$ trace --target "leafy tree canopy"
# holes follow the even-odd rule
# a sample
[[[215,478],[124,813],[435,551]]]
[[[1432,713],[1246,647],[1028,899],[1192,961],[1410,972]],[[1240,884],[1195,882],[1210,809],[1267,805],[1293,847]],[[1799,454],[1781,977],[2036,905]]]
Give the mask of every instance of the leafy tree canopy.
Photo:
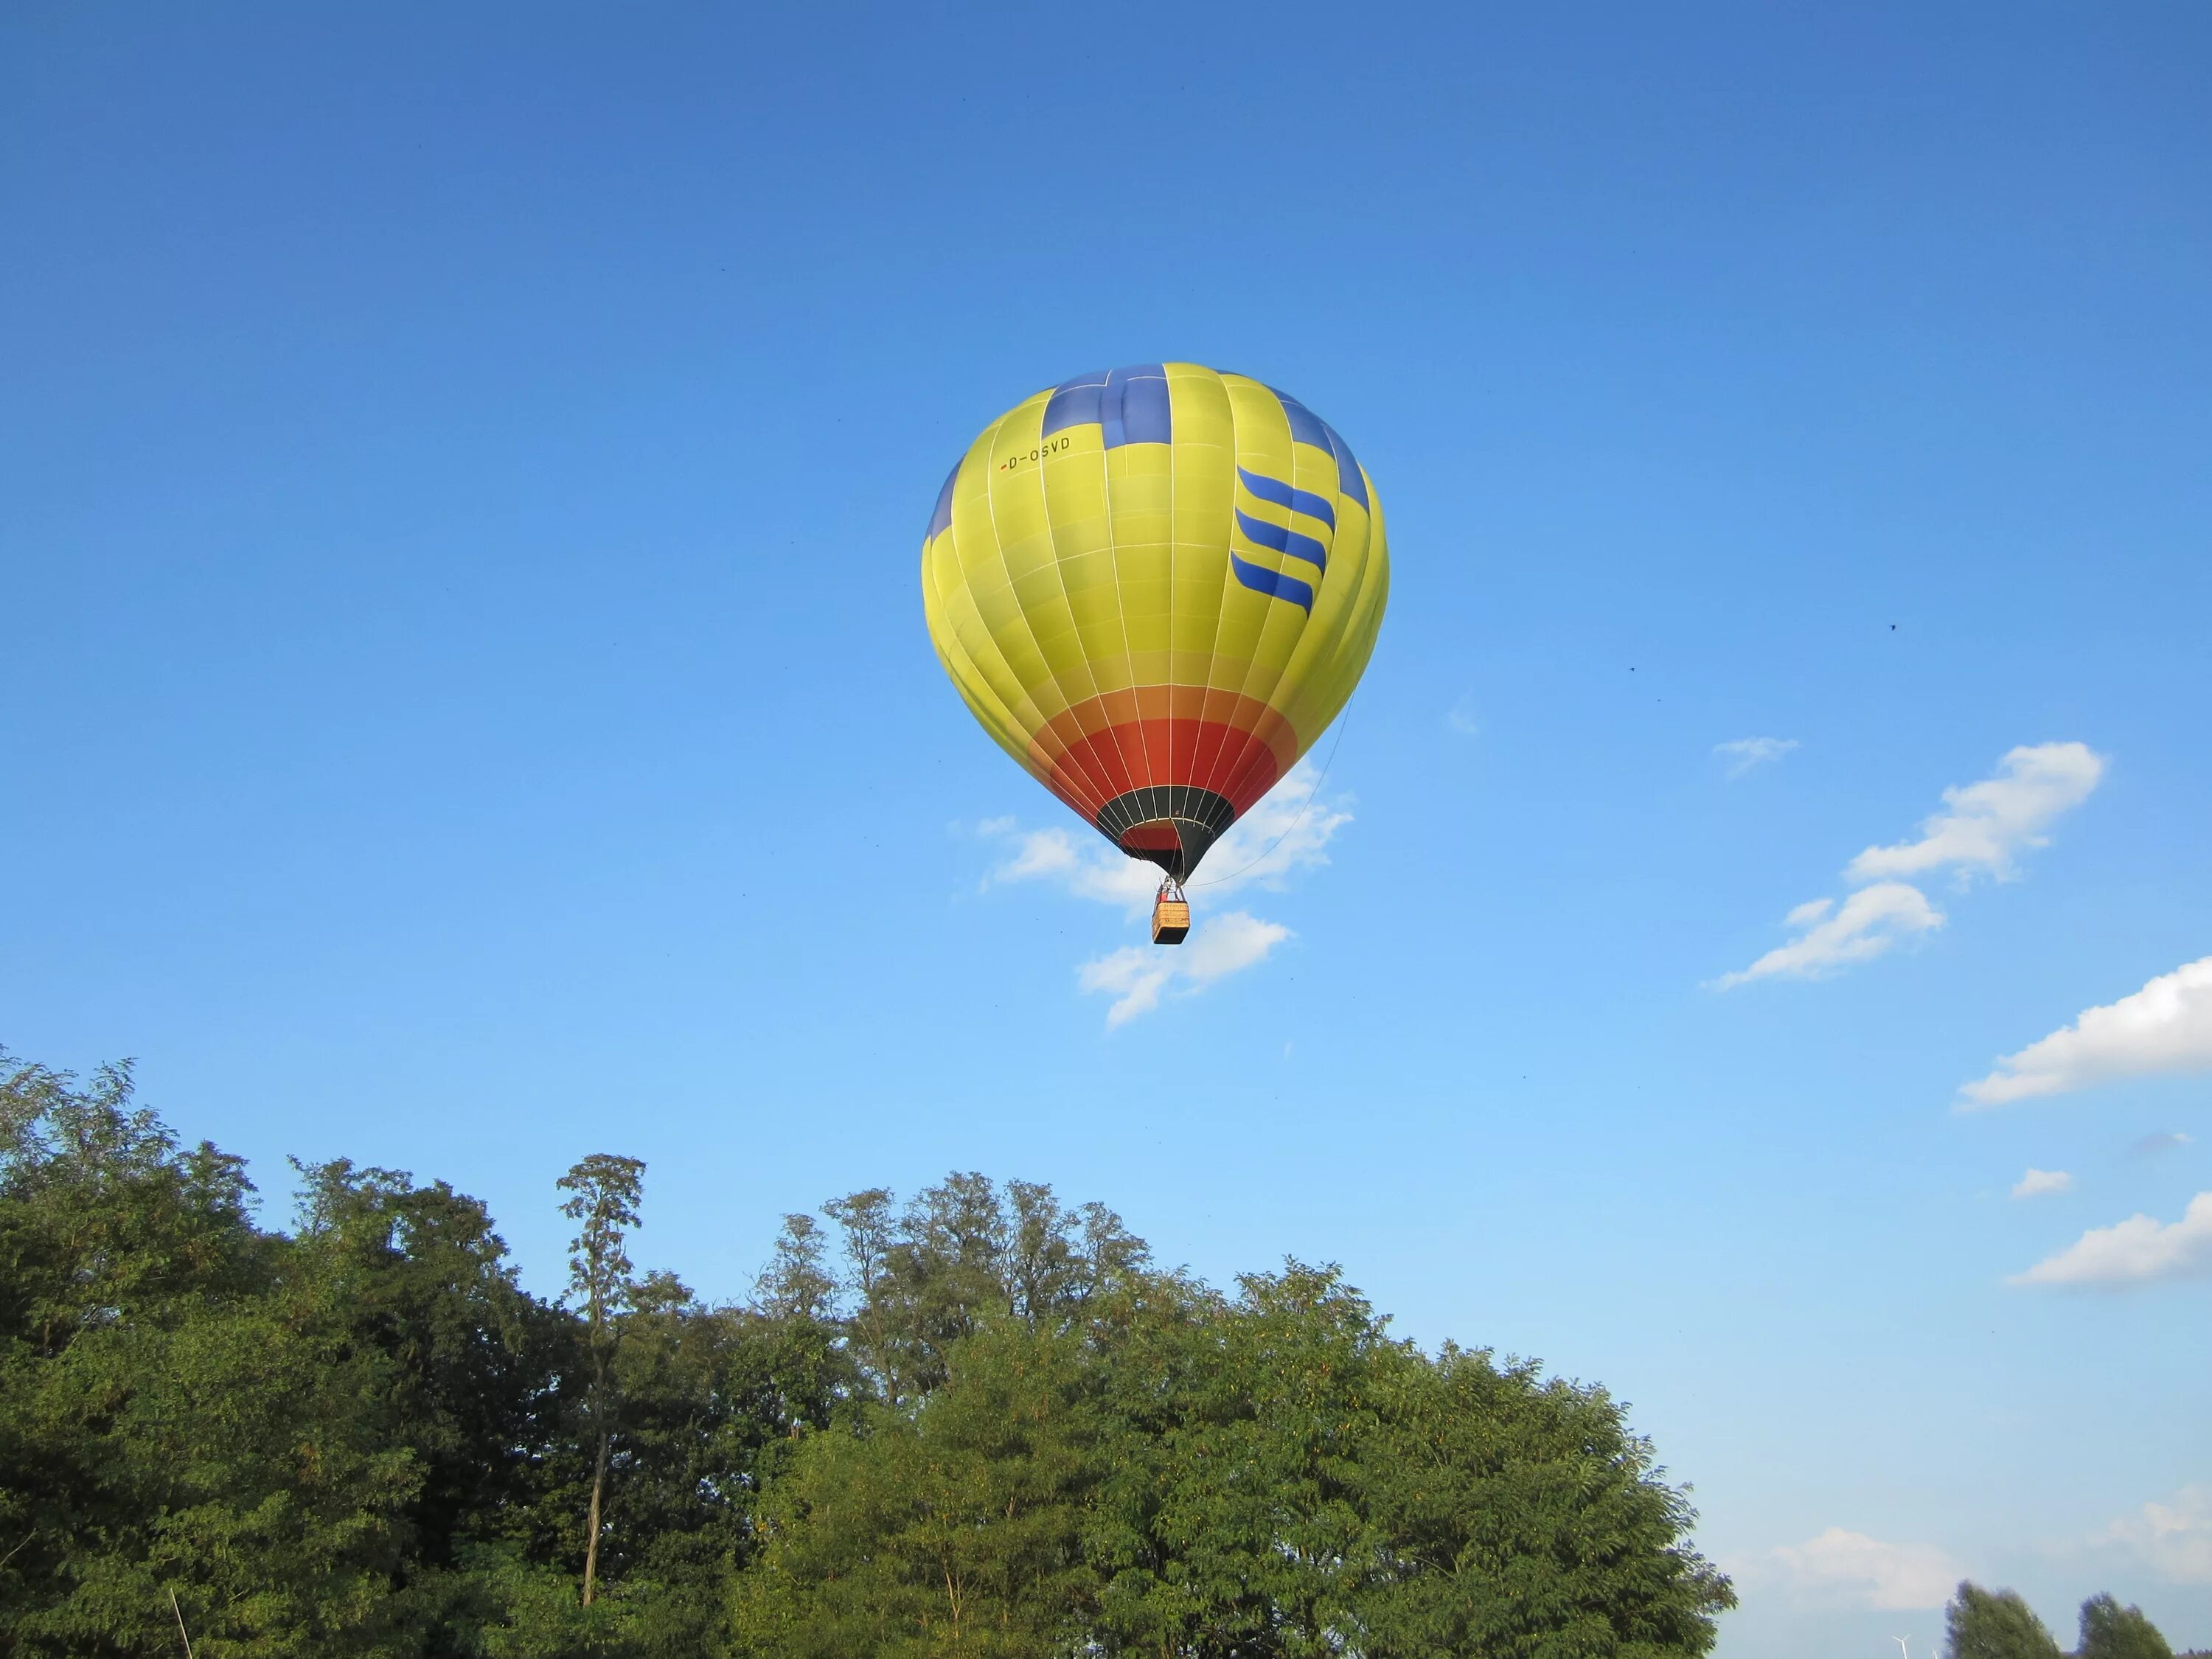
[[[2110,1594],[2100,1594],[2084,1601],[2080,1611],[2080,1638],[2075,1659],[2173,1659],[2172,1650],[2164,1637],[2136,1606],[2122,1607]]]
[[[907,1201],[868,1188],[787,1218],[750,1304],[709,1306],[671,1273],[635,1267],[627,1240],[643,1212],[642,1165],[608,1153],[580,1162],[554,1194],[579,1227],[568,1303],[526,1292],[483,1205],[441,1182],[343,1160],[296,1167],[300,1200],[288,1229],[264,1228],[241,1162],[205,1143],[188,1147],[137,1100],[127,1065],[79,1079],[0,1055],[0,1650],[38,1659],[174,1654],[181,1620],[200,1659],[919,1656],[1147,1655],[1156,1659],[1392,1659],[1457,1654],[1638,1659],[1706,1652],[1731,1590],[1689,1543],[1692,1511],[1611,1396],[1486,1352],[1402,1343],[1335,1268],[1291,1262],[1222,1291],[1158,1267],[1110,1209],[1063,1205],[1046,1186],[957,1172]]]

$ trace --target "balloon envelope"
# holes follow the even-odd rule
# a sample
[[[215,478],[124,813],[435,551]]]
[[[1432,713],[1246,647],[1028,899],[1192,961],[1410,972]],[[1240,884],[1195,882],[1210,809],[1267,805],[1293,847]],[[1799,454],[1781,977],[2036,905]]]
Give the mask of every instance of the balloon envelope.
[[[1124,852],[1185,878],[1216,840],[1292,766],[1346,704],[1372,651],[1388,596],[1389,574],[1382,517],[1374,486],[1340,435],[1295,400],[1247,377],[1167,362],[1083,375],[1027,398],[984,429],[946,480],[925,537],[921,570],[927,626],[942,664],[975,717],[1006,751]]]

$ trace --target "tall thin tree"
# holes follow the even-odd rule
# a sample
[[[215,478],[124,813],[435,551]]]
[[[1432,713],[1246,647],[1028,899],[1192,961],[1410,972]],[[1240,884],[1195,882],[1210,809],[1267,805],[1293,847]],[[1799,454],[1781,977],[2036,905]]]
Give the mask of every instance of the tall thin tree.
[[[571,1195],[562,1206],[563,1215],[580,1224],[570,1247],[570,1290],[582,1299],[592,1373],[586,1411],[596,1440],[581,1597],[584,1606],[592,1603],[604,1521],[614,1410],[612,1360],[633,1297],[632,1263],[624,1248],[627,1231],[639,1224],[643,1161],[602,1152],[579,1160],[556,1184]]]

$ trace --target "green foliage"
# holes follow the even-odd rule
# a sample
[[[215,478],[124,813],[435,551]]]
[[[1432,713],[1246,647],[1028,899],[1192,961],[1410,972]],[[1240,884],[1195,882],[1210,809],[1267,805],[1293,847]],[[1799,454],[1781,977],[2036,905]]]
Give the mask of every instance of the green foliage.
[[[2174,1659],[2172,1649],[2163,1636],[2136,1606],[2121,1607],[2110,1594],[2100,1594],[2084,1601],[2080,1611],[2080,1638],[2075,1659]]]
[[[0,1086],[0,1279],[10,1290],[0,1318],[0,1479],[14,1549],[5,1565],[6,1644],[15,1653],[83,1656],[169,1651],[175,1638],[171,1592],[210,1656],[421,1652],[437,1587],[404,1580],[416,1540],[411,1511],[424,1491],[424,1460],[410,1440],[391,1356],[360,1338],[340,1284],[310,1272],[251,1224],[241,1166],[208,1146],[182,1152],[151,1114],[132,1108],[128,1068],[106,1069],[84,1091],[41,1067],[9,1067]]]
[[[2049,1630],[2018,1594],[2008,1589],[1992,1592],[1963,1581],[1947,1608],[1946,1659],[2062,1659],[2061,1650]]]
[[[589,1609],[596,1595],[599,1559],[606,1534],[605,1488],[611,1465],[620,1390],[611,1373],[628,1322],[622,1316],[637,1308],[641,1288],[629,1279],[633,1264],[625,1249],[627,1231],[638,1224],[644,1163],[619,1155],[594,1154],[575,1164],[556,1184],[572,1195],[562,1206],[562,1214],[580,1224],[570,1252],[570,1291],[582,1298],[585,1341],[592,1374],[586,1400],[588,1425],[595,1449],[586,1512],[585,1556],[579,1605]]]
[[[1692,1514],[1608,1396],[1481,1353],[1401,1344],[1333,1268],[1248,1277],[1233,1297],[1150,1266],[1146,1248],[1103,1206],[1063,1206],[1047,1187],[957,1173],[902,1205],[873,1188],[788,1218],[749,1307],[705,1305],[674,1276],[632,1265],[644,1165],[605,1153],[580,1162],[558,1185],[576,1231],[568,1307],[525,1292],[483,1206],[443,1184],[342,1160],[301,1167],[291,1230],[262,1229],[240,1163],[206,1145],[187,1149],[134,1099],[127,1066],[76,1079],[0,1058],[0,1652],[113,1659],[177,1652],[179,1613],[200,1659],[508,1659],[1144,1655],[1155,1659],[1380,1659],[1460,1654],[1637,1659],[1705,1652],[1729,1588],[1686,1543]]]
[[[2008,1590],[1992,1592],[1964,1582],[1947,1609],[1948,1659],[2058,1659],[2061,1650],[2053,1635],[2016,1593]],[[2165,1638],[2138,1607],[2122,1607],[2112,1595],[2100,1593],[2082,1602],[2080,1613],[2080,1640],[2072,1659],[2177,1659]]]
[[[1085,1492],[1096,1480],[1095,1425],[1083,1406],[1085,1378],[1073,1339],[1009,1325],[974,1338],[961,1348],[956,1374],[919,1407],[867,1406],[842,1431],[809,1437],[786,1477],[771,1489],[759,1521],[766,1545],[757,1565],[738,1579],[733,1626],[750,1651],[817,1659],[866,1652],[893,1659],[938,1654],[1007,1659],[1056,1652],[1078,1635],[1092,1583],[1079,1549]]]
[[[558,1455],[570,1410],[562,1383],[574,1361],[572,1322],[523,1292],[483,1206],[440,1182],[417,1188],[404,1172],[356,1168],[343,1158],[323,1165],[295,1165],[302,1181],[295,1237],[276,1243],[292,1277],[318,1286],[341,1314],[349,1340],[383,1357],[386,1387],[420,1469],[420,1490],[409,1511],[417,1557],[439,1568],[451,1567],[482,1517],[523,1511],[547,1461]]]
[[[1006,1303],[1006,1314],[944,1346],[945,1378],[918,1405],[880,1406],[811,1441],[761,1517],[767,1548],[738,1586],[734,1626],[752,1651],[796,1659],[840,1653],[1266,1655],[1693,1654],[1711,1646],[1712,1613],[1733,1602],[1725,1582],[1682,1543],[1691,1516],[1607,1397],[1454,1349],[1434,1359],[1386,1338],[1381,1321],[1333,1272],[1292,1265],[1283,1275],[1248,1277],[1234,1303],[1173,1277],[1134,1278],[1123,1267],[1071,1274],[1064,1294]],[[975,1284],[973,1243],[958,1240],[943,1254],[962,1284]],[[888,1342],[891,1368],[926,1375]]]
[[[629,1304],[632,1262],[625,1250],[627,1231],[638,1224],[644,1164],[640,1160],[611,1154],[593,1154],[578,1162],[556,1182],[556,1188],[571,1194],[562,1205],[562,1214],[580,1224],[570,1251],[570,1289],[584,1301],[586,1322],[594,1344],[612,1343],[618,1333],[617,1321]]]
[[[1093,1551],[1104,1578],[1098,1634],[1108,1651],[1395,1656],[1514,1653],[1638,1655],[1704,1652],[1712,1641],[1711,1614],[1734,1603],[1725,1581],[1682,1544],[1692,1515],[1602,1393],[1540,1379],[1535,1367],[1449,1348],[1434,1358],[1387,1339],[1382,1323],[1335,1272],[1292,1263],[1281,1276],[1247,1276],[1234,1304],[1194,1290],[1140,1313],[1109,1381],[1115,1430]]]

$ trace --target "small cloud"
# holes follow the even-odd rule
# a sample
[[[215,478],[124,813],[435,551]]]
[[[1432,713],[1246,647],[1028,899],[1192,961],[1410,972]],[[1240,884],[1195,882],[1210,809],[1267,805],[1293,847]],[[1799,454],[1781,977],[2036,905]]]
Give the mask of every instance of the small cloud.
[[[1847,1605],[1882,1611],[1920,1610],[1943,1607],[1965,1574],[1959,1562],[1943,1550],[1930,1545],[1890,1543],[1833,1526],[1803,1544],[1776,1548],[1768,1556],[1773,1569],[1804,1598],[1829,1605]]]
[[[1288,874],[1330,863],[1327,849],[1336,833],[1352,821],[1351,796],[1322,797],[1317,791],[1318,775],[1310,763],[1302,763],[1213,844],[1189,885],[1194,892],[1217,900],[1248,885],[1280,890]],[[1020,833],[1011,818],[988,819],[978,830],[1012,843],[1009,854],[984,878],[984,886],[1044,879],[1075,896],[1139,914],[1151,905],[1160,879],[1158,866],[1121,854],[1101,836],[1056,827]]]
[[[1472,692],[1462,696],[1446,714],[1445,722],[1448,727],[1454,732],[1470,738],[1480,735],[1481,729]]]
[[[1194,896],[1202,890],[1209,898],[1219,898],[1249,884],[1281,891],[1286,877],[1296,871],[1322,867],[1331,862],[1326,850],[1337,832],[1353,821],[1353,799],[1346,793],[1328,799],[1319,793],[1320,777],[1310,762],[1301,762],[1272,792],[1237,822],[1212,848],[1190,884]]]
[[[1333,837],[1352,819],[1351,795],[1322,796],[1320,775],[1310,763],[1301,763],[1214,844],[1188,886],[1197,922],[1186,942],[1175,947],[1129,946],[1082,963],[1077,970],[1081,990],[1114,995],[1107,1019],[1110,1029],[1155,1007],[1165,993],[1190,994],[1264,959],[1276,944],[1292,936],[1290,929],[1239,911],[1209,915],[1210,905],[1247,886],[1281,891],[1292,873],[1328,865]],[[1156,865],[1127,857],[1098,836],[1059,827],[1022,832],[1012,818],[986,820],[978,830],[1007,844],[1005,856],[983,878],[982,885],[1043,881],[1076,897],[1115,907],[1133,918],[1143,915],[1152,903],[1162,874]]]
[[[2112,1004],[2087,1009],[2070,1024],[1999,1060],[1990,1074],[1960,1088],[1965,1104],[1986,1108],[2033,1097],[2063,1093],[2118,1078],[2212,1069],[2212,956],[2149,980],[2142,989]]]
[[[1163,994],[1172,988],[1189,995],[1265,959],[1276,945],[1292,936],[1289,929],[1238,910],[1198,921],[1184,945],[1174,947],[1128,946],[1085,963],[1079,970],[1079,985],[1085,993],[1104,993],[1117,998],[1107,1012],[1109,1030],[1158,1006]]]
[[[1713,754],[1726,762],[1726,776],[1730,781],[1739,779],[1761,765],[1776,761],[1801,746],[1798,740],[1756,736],[1714,744]]]
[[[1158,881],[1157,867],[1125,857],[1088,836],[1081,836],[1057,827],[1030,831],[1016,830],[1011,819],[993,820],[995,837],[1012,842],[1008,854],[985,875],[981,886],[1042,880],[1059,886],[1073,896],[1137,912],[1149,905]]]
[[[1832,899],[1817,899],[1795,908],[1784,921],[1800,937],[1766,953],[1745,969],[1725,975],[1713,983],[1722,990],[1757,979],[1774,977],[1813,978],[1886,952],[1902,939],[1942,927],[1945,919],[1917,888],[1900,883],[1885,883],[1851,894],[1837,910]]]
[[[1055,829],[1031,832],[1019,836],[1013,854],[991,872],[991,881],[1018,881],[1064,873],[1077,868],[1078,860],[1073,843],[1067,832]],[[1011,819],[991,820],[984,833],[1004,836],[1013,832]]]
[[[2193,1484],[2180,1488],[2167,1501],[2146,1503],[2137,1513],[2112,1522],[2101,1541],[2114,1543],[2130,1550],[2165,1578],[2176,1583],[2212,1584],[2212,1485]]]
[[[2192,1198],[2181,1219],[2168,1224],[2141,1213],[2112,1226],[2087,1231],[2075,1243],[2007,1281],[2014,1285],[2117,1288],[2212,1273],[2212,1191]]]
[[[2183,1131],[2158,1131],[2142,1137],[2132,1144],[2130,1149],[2131,1154],[2140,1157],[2156,1156],[2176,1150],[2191,1143],[2193,1138]]]
[[[1943,926],[1945,919],[1915,886],[1893,878],[1951,867],[1963,884],[1976,872],[2008,880],[2020,850],[2045,844],[2042,831],[2055,817],[2085,799],[2101,778],[2105,760],[2078,742],[2016,747],[2003,757],[2000,775],[1943,792],[1945,810],[1923,821],[1918,841],[1864,849],[1844,870],[1847,880],[1862,887],[1838,908],[1829,898],[1813,901],[1791,912],[1787,921],[1802,935],[1714,983],[1721,988],[1769,976],[1811,977],[1884,953],[1901,938]],[[1748,738],[1716,746],[1716,755],[1737,756],[1731,778],[1784,750],[1794,740]]]
[[[2011,1197],[2016,1200],[2048,1194],[2060,1194],[2071,1190],[2074,1177],[2069,1172],[2044,1170],[2030,1167],[2011,1189]]]
[[[2084,801],[2100,782],[2106,762],[2083,744],[2070,742],[2015,747],[2003,757],[2000,775],[1968,786],[1947,788],[1942,796],[1946,809],[1922,822],[1918,841],[1865,849],[1852,860],[1845,873],[1855,882],[1918,874],[1946,867],[1957,869],[1962,880],[1979,872],[2001,880],[2012,878],[2017,853],[2047,843],[2042,832],[2055,817]]]

